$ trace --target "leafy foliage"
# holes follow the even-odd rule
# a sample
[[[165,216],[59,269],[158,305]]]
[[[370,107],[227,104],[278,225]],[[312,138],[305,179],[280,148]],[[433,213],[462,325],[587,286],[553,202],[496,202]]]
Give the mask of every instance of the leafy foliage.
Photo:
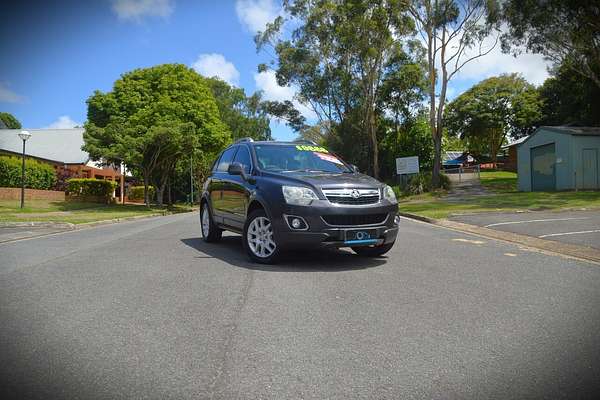
[[[270,122],[265,102],[262,101],[260,92],[255,93],[251,96],[247,97],[243,89],[231,86],[225,82],[217,78],[206,78],[206,82],[212,91],[218,107],[221,120],[228,126],[234,140],[246,137],[251,137],[256,140],[271,140]]]
[[[539,125],[548,125],[552,126],[561,125],[596,126],[600,126],[600,87],[594,84],[592,80],[575,73],[567,66],[561,66],[554,72],[553,76],[547,79],[539,89],[540,97],[543,103],[542,112],[543,116]]]
[[[25,187],[32,189],[50,190],[54,188],[56,180],[55,171],[53,167],[45,163],[40,162],[36,160],[26,158],[25,163]],[[22,183],[22,159],[18,157],[4,156],[0,156],[0,187],[21,187]]]
[[[460,136],[467,144],[469,151],[475,154],[489,154],[493,162],[507,135],[518,138],[531,133],[541,116],[541,102],[537,91],[534,86],[530,84],[517,74],[509,74],[483,80],[459,96],[449,104],[446,110],[446,119],[449,132]]]
[[[23,127],[22,126],[19,120],[11,114],[6,112],[0,112],[0,122],[2,122],[7,129],[20,129]]]
[[[117,186],[117,182],[90,178],[74,178],[67,181],[67,192],[70,196],[87,197],[97,197],[105,199],[111,198],[113,192]]]
[[[128,196],[127,194],[128,199],[133,200],[143,200],[144,198],[144,186],[133,186],[129,188]],[[153,198],[155,194],[155,189],[152,185],[148,187],[149,197]]]
[[[276,78],[280,85],[298,87],[298,100],[309,106],[323,124],[321,128],[336,130],[338,134],[345,136],[351,130],[350,136],[358,138],[365,136],[371,153],[370,172],[377,177],[379,171],[379,151],[377,135],[379,129],[378,106],[384,78],[395,65],[393,61],[405,52],[401,39],[412,33],[412,20],[405,15],[406,3],[400,0],[358,0],[342,2],[330,0],[298,0],[293,2],[284,2],[285,17],[279,17],[268,26],[267,30],[256,37],[258,48],[273,45],[277,56]],[[295,117],[289,103],[272,108],[281,115]],[[279,36],[286,21],[292,21],[289,25],[293,30],[289,38]],[[287,118],[294,121],[297,131],[306,129],[299,119]],[[266,65],[259,68],[264,71]]]
[[[415,175],[410,178],[407,184],[403,189],[403,192],[407,195],[415,195],[420,194],[434,190],[436,188],[432,182],[432,172],[422,172]],[[440,183],[438,188],[445,190],[450,190],[451,183],[447,175],[443,174],[440,174]]]
[[[181,157],[195,153],[214,154],[231,141],[231,134],[226,124],[221,121],[218,106],[206,80],[191,69],[181,64],[166,64],[143,69],[137,69],[123,75],[115,83],[112,91],[107,93],[96,91],[88,100],[88,121],[85,126],[84,148],[94,160],[103,159],[108,162],[118,162],[123,160],[129,169],[142,176],[145,188],[152,182],[156,188],[158,204],[162,204],[162,195],[169,179]]]
[[[502,37],[503,50],[518,54],[524,49],[530,52],[542,54],[559,66],[567,67],[588,78],[600,88],[600,2],[596,0],[509,0],[504,3],[503,18],[508,24],[509,30]]]

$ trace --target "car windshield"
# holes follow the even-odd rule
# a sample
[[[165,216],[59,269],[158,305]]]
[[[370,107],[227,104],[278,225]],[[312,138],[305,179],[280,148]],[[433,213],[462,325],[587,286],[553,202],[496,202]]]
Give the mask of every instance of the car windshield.
[[[266,171],[287,172],[305,171],[310,172],[348,173],[352,172],[349,166],[337,156],[331,153],[323,147],[319,146],[298,144],[298,145],[254,145],[259,168]]]

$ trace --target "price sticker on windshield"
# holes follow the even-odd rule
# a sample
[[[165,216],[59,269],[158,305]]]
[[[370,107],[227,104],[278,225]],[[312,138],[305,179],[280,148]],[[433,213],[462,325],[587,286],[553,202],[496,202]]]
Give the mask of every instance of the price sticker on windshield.
[[[326,154],[317,152],[314,152],[314,154],[324,161],[328,161],[336,164],[343,165],[343,162],[336,157],[330,154]]]
[[[322,153],[329,153],[328,150],[323,147],[319,146],[309,145],[295,145],[296,149],[302,151],[308,151]]]

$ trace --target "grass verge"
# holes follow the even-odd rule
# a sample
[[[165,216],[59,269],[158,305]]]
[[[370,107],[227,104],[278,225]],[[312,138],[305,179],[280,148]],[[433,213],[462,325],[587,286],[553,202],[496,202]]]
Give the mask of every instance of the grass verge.
[[[400,197],[399,202],[400,211],[416,214],[432,218],[446,218],[452,214],[488,212],[498,212],[536,210],[560,210],[580,208],[600,208],[600,191],[538,192],[520,192],[516,190],[517,178],[516,173],[501,171],[481,172],[481,185],[491,193],[485,196],[473,196],[458,202],[444,201],[445,192],[435,192],[412,196]]]
[[[190,207],[186,205],[176,205],[172,207],[145,206],[140,204],[112,204],[108,205],[89,203],[48,201],[28,201],[25,208],[21,210],[19,201],[0,200],[0,222],[63,222],[77,224],[141,216],[165,215],[175,213],[191,211]]]

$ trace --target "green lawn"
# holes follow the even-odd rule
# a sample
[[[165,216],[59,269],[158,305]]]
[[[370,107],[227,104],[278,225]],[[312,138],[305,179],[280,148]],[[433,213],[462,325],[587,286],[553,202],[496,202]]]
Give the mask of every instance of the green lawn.
[[[189,206],[176,205],[170,208],[153,206],[148,209],[145,205],[131,204],[124,204],[126,205],[115,204],[108,205],[89,203],[48,201],[28,201],[25,208],[21,211],[19,201],[14,201],[0,200],[0,222],[64,222],[77,224],[139,216],[164,215],[172,213],[183,212],[192,210]]]
[[[430,193],[414,196],[402,197],[399,201],[400,211],[412,213],[433,218],[446,218],[452,214],[499,211],[538,210],[556,210],[578,208],[600,208],[600,191],[558,192],[517,192],[516,187],[516,174],[511,172],[495,171],[493,172],[481,172],[481,184],[490,191],[490,195],[478,197],[474,196],[461,202],[448,202],[443,199],[445,192]]]

